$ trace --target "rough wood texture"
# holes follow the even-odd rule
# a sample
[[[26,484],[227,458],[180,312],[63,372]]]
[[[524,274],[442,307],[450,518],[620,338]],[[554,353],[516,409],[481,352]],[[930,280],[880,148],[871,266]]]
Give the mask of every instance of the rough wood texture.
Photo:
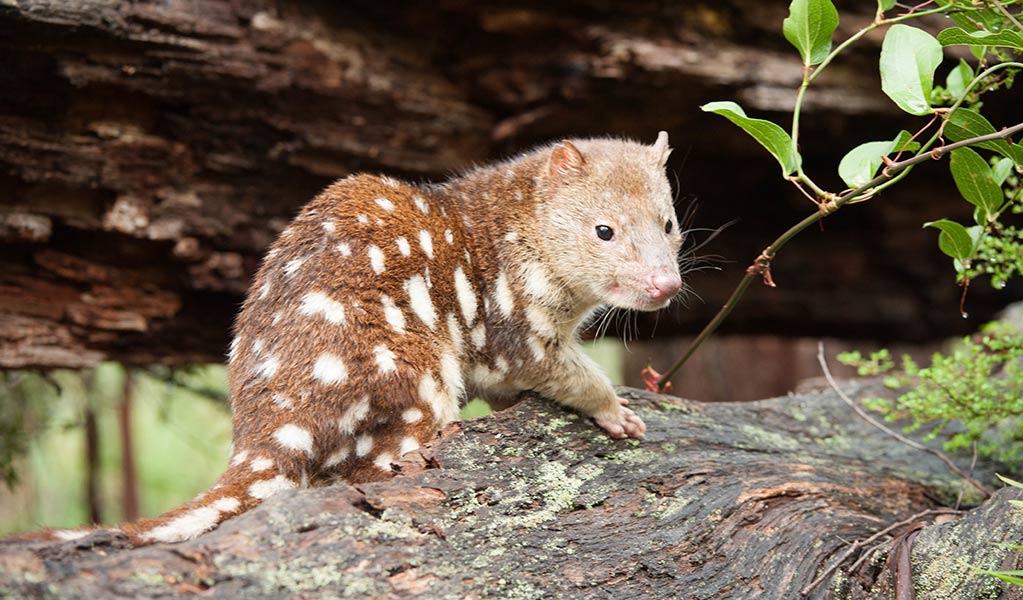
[[[903,446],[861,422],[830,391],[750,403],[699,404],[634,392],[634,405],[649,425],[646,442],[617,442],[596,434],[592,424],[543,400],[528,400],[509,410],[448,428],[432,446],[404,464],[402,475],[383,483],[286,492],[196,541],[127,551],[107,535],[61,544],[10,544],[0,550],[0,593],[6,596],[175,597],[202,591],[215,597],[532,598],[609,598],[766,599],[793,598],[854,540],[860,540],[918,512],[954,503],[961,485],[937,459]],[[966,563],[988,568],[1021,568],[1023,558],[992,543],[1019,540],[1023,514],[1006,500],[1023,496],[1012,488],[959,520],[937,525],[921,518],[915,540],[883,538],[877,553],[852,575],[831,577],[808,597],[825,598],[830,590],[882,590],[907,577],[904,569],[884,567],[891,547],[910,552],[916,598],[951,600],[996,597],[1000,583],[972,572]],[[1021,597],[1007,587],[1002,598]]]
[[[735,98],[751,111],[786,110],[800,75],[799,59],[779,34],[785,4],[733,0],[718,3],[486,2],[405,3],[230,0],[103,2],[96,0],[7,0],[0,3],[0,190],[0,367],[87,366],[107,357],[135,364],[221,360],[236,308],[262,253],[296,209],[332,179],[361,169],[429,179],[543,140],[566,135],[626,134],[651,141],[658,128],[671,131],[683,200],[697,195],[705,204],[697,224],[714,226],[738,216],[742,221],[709,250],[736,261],[721,275],[694,278],[693,285],[706,301],[659,321],[658,334],[697,330],[711,316],[747,265],[773,237],[813,207],[777,176],[777,166],[757,145],[723,119],[699,112],[699,103]],[[955,318],[958,298],[950,267],[921,222],[970,212],[937,165],[930,174],[885,196],[884,206],[861,206],[827,222],[825,235],[807,231],[774,265],[778,290],[754,290],[727,327],[743,331],[932,338],[974,327]],[[876,72],[877,35],[837,64],[807,99],[803,145],[807,166],[823,179],[847,148],[867,139],[887,139],[900,127],[913,128],[879,92]],[[976,284],[969,311],[979,321],[1020,288],[999,299]],[[846,2],[839,36],[870,19],[873,8]],[[984,108],[1001,125],[997,98]]]

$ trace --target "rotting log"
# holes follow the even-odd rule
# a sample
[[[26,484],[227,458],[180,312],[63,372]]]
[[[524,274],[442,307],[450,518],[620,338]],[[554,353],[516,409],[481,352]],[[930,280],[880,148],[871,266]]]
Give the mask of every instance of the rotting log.
[[[584,0],[570,3],[482,2],[405,3],[224,0],[107,2],[96,0],[3,0],[0,8],[0,254],[0,368],[86,367],[108,358],[135,364],[221,361],[238,304],[263,252],[297,208],[333,179],[362,169],[427,180],[557,137],[569,135],[628,135],[651,140],[659,128],[669,130],[676,150],[670,168],[679,175],[681,204],[693,195],[703,200],[699,227],[741,219],[707,251],[736,262],[711,278],[698,273],[691,283],[704,300],[659,320],[658,335],[697,331],[723,301],[747,264],[768,241],[814,207],[778,176],[776,163],[740,130],[697,107],[710,100],[737,99],[747,110],[784,120],[802,72],[798,57],[779,32],[786,5],[745,0],[705,3]],[[868,203],[827,221],[825,236],[811,231],[791,244],[773,267],[779,290],[753,290],[725,327],[740,331],[933,339],[968,330],[1023,290],[1011,288],[998,297],[978,285],[971,290],[969,323],[955,318],[959,298],[950,266],[921,222],[968,216],[971,209],[932,165],[932,174],[885,192],[883,207]],[[880,94],[876,70],[879,36],[871,35],[818,80],[805,101],[802,146],[804,162],[824,184],[841,185],[826,172],[855,144],[916,127]],[[841,1],[840,38],[870,21],[875,5]],[[1014,104],[990,98],[984,111],[998,126]]]
[[[127,550],[120,539],[105,533],[59,544],[9,543],[0,548],[0,596],[176,598],[198,592],[224,598],[328,597],[417,598],[570,598],[793,599],[854,543],[918,513],[953,505],[963,486],[934,456],[904,446],[857,419],[830,390],[749,403],[700,404],[630,390],[633,404],[649,425],[646,441],[611,441],[580,417],[542,399],[529,399],[510,409],[448,427],[433,444],[400,463],[402,474],[387,482],[284,492],[256,509],[191,542]],[[1023,556],[996,544],[1021,541],[1023,513],[1006,500],[1023,498],[1018,489],[1008,487],[963,517],[921,518],[863,548],[871,553],[850,575],[844,571],[860,556],[856,553],[806,597],[866,597],[910,581],[918,599],[1020,598],[1018,591],[970,568],[1019,569]],[[875,388],[852,383],[847,390],[858,398],[876,392]],[[980,466],[977,477],[991,481],[991,466]]]

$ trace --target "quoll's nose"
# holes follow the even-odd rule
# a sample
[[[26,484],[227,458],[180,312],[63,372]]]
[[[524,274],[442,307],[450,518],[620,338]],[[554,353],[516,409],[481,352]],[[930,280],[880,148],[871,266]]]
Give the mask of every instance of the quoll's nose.
[[[655,272],[648,276],[646,290],[649,296],[653,300],[661,300],[673,297],[680,291],[682,284],[679,274],[670,272]]]

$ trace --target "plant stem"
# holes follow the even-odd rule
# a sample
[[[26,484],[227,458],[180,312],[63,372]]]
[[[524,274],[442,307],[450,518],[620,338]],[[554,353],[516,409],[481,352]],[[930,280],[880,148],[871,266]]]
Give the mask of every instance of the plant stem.
[[[729,314],[744,294],[755,277],[762,274],[769,275],[770,262],[781,247],[801,231],[833,213],[846,204],[857,199],[866,192],[873,193],[876,189],[904,171],[929,159],[936,160],[951,151],[968,145],[1006,138],[1023,130],[1023,122],[990,134],[978,136],[936,148],[928,152],[924,152],[908,159],[890,164],[881,174],[857,188],[844,193],[834,200],[821,204],[819,211],[809,215],[790,228],[769,245],[750,267],[725,304],[688,347],[684,354],[658,379],[657,386],[661,389],[704,341],[711,335]]]

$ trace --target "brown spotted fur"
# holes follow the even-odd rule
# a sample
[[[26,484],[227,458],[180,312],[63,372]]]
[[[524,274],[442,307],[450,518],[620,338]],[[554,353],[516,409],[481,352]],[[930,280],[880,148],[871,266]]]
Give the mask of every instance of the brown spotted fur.
[[[476,394],[498,405],[510,403],[521,390],[533,389],[591,416],[615,437],[642,437],[643,423],[619,402],[606,377],[580,352],[575,331],[601,304],[652,311],[668,302],[643,296],[644,278],[657,271],[677,279],[676,257],[681,240],[663,167],[669,151],[664,133],[653,147],[620,140],[581,140],[548,146],[506,162],[480,168],[440,185],[417,186],[371,175],[354,176],[332,184],[306,206],[274,244],[256,276],[237,321],[230,363],[230,382],[234,419],[233,462],[212,489],[168,514],[119,527],[136,544],[187,539],[262,502],[253,485],[272,490],[342,481],[357,483],[390,477],[390,462],[404,449],[428,442],[443,424],[456,417],[459,400]],[[432,328],[411,306],[410,278],[421,277],[436,315]],[[319,292],[342,306],[343,315],[304,308],[307,295]],[[317,359],[327,353],[341,359],[347,378],[337,381],[339,369],[316,372]],[[387,294],[404,318],[404,333],[385,318],[382,296]],[[461,265],[476,302],[461,302],[453,271]],[[393,353],[394,371],[382,370],[373,350],[382,344]],[[593,234],[595,225],[612,224],[618,237],[612,245]],[[369,398],[364,416],[348,414],[351,433],[339,424],[362,398]],[[375,273],[368,249],[375,244],[383,257],[383,272]],[[86,530],[50,531],[51,538],[70,539]],[[419,231],[427,231],[432,242],[432,258],[420,243]],[[438,384],[424,396],[421,383],[427,374]],[[411,423],[402,415],[417,408],[423,418]],[[400,236],[408,242],[407,257],[397,241]],[[673,232],[665,233],[665,220],[672,222]]]

